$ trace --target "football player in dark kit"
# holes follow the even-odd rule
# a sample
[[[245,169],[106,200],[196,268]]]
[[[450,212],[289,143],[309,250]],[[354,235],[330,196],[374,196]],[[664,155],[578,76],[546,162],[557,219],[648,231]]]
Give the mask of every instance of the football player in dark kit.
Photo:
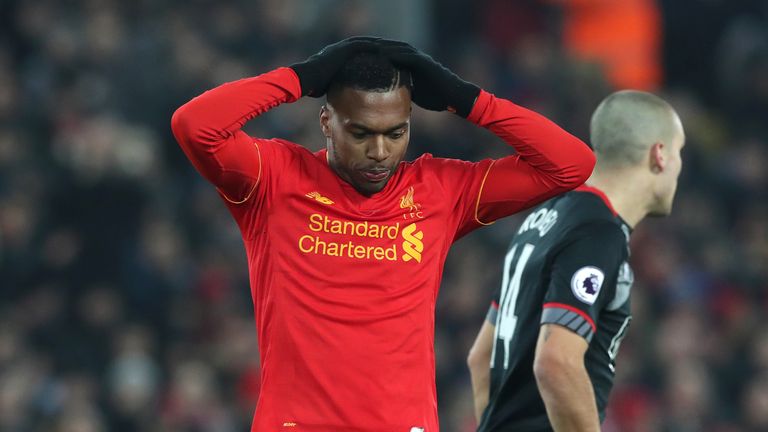
[[[679,117],[669,104],[652,94],[636,91],[620,91],[609,96],[598,106],[591,120],[591,140],[598,161],[595,170],[586,185],[543,203],[527,217],[514,237],[504,260],[503,281],[468,357],[480,432],[599,431],[614,378],[616,354],[631,321],[630,296],[633,274],[628,262],[630,232],[645,216],[662,216],[670,213],[682,163],[680,154],[685,138]]]

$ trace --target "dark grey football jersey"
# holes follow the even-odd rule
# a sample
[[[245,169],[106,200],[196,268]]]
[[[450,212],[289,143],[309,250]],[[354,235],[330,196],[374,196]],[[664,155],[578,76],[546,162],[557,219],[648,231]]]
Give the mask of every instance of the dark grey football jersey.
[[[490,400],[478,430],[483,432],[498,431],[512,431],[527,432],[552,430],[533,373],[534,354],[541,323],[552,323],[564,326],[585,338],[589,344],[585,357],[586,368],[594,388],[597,405],[602,420],[615,372],[614,361],[621,341],[631,321],[630,296],[633,274],[628,262],[630,229],[613,211],[605,195],[596,189],[585,186],[545,202],[534,210],[523,223],[514,237],[504,260],[503,279],[489,314],[489,320],[496,325],[491,365]]]

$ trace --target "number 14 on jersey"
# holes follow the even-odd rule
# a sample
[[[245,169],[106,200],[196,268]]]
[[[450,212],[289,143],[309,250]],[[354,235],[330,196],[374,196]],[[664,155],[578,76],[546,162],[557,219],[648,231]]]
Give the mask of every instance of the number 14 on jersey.
[[[504,355],[504,360],[503,367],[507,370],[509,363],[509,359],[510,345],[515,333],[517,322],[517,317],[515,314],[515,310],[521,284],[522,273],[535,247],[534,245],[526,244],[522,247],[519,257],[515,257],[519,245],[515,244],[509,251],[505,257],[501,293],[492,354],[491,359],[491,367],[494,367],[496,357],[497,343],[500,339],[503,343]],[[510,271],[514,261],[514,272],[510,275]]]

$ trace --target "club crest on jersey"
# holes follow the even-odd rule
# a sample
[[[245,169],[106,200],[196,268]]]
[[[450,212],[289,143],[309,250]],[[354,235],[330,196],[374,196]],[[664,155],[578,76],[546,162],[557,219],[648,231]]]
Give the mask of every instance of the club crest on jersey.
[[[598,268],[590,266],[586,266],[576,271],[571,280],[571,287],[574,294],[579,300],[590,305],[594,303],[598,296],[604,280],[604,273]]]
[[[403,214],[403,219],[423,219],[424,215],[421,204],[415,201],[414,196],[414,187],[412,186],[407,190],[406,194],[401,197],[399,205],[401,209],[407,209],[407,212]]]

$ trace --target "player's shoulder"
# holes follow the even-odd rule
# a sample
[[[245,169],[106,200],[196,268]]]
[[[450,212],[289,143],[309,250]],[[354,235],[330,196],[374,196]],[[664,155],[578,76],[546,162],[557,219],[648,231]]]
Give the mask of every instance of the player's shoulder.
[[[446,191],[450,191],[457,186],[482,177],[483,173],[487,173],[489,167],[493,161],[489,159],[478,162],[467,161],[459,159],[436,157],[429,153],[425,153],[415,159],[407,162],[402,162],[400,168],[404,178],[415,179],[424,182],[441,185]]]
[[[600,219],[588,220],[574,227],[564,236],[571,240],[585,239],[604,248],[625,248],[628,243],[629,239],[627,232],[623,229],[621,224],[610,220]]]
[[[430,153],[424,153],[417,158],[411,161],[403,162],[403,166],[405,166],[409,169],[424,170],[436,172],[468,170],[480,164],[489,164],[493,161],[489,159],[478,162],[474,162],[465,160],[452,158],[436,157]]]
[[[567,193],[560,202],[564,214],[573,221],[569,230],[575,234],[586,235],[604,240],[615,240],[624,243],[628,241],[629,233],[622,220],[613,208],[606,195],[594,188],[583,186]]]
[[[401,166],[406,170],[416,172],[438,170],[445,166],[448,159],[442,158],[436,158],[432,153],[424,153],[414,160],[401,162]]]
[[[622,220],[613,211],[606,197],[589,190],[578,189],[553,198],[543,203],[532,211],[523,222],[516,235],[530,235],[543,238],[553,245],[559,244],[564,245],[581,238],[587,238],[598,243],[603,241],[607,245],[617,245],[626,244],[629,236],[629,229],[623,225]]]
[[[305,147],[301,145],[285,139],[277,138],[271,138],[273,139],[261,140],[262,145],[266,144],[267,145],[276,149],[283,152],[289,153],[298,157],[313,157],[313,152]]]
[[[297,143],[287,140],[279,138],[274,138],[270,139],[256,139],[254,143],[258,145],[260,151],[272,166],[283,166],[286,168],[290,166],[296,167],[303,166],[309,167],[315,165],[322,166],[325,162],[325,150],[313,151]]]

